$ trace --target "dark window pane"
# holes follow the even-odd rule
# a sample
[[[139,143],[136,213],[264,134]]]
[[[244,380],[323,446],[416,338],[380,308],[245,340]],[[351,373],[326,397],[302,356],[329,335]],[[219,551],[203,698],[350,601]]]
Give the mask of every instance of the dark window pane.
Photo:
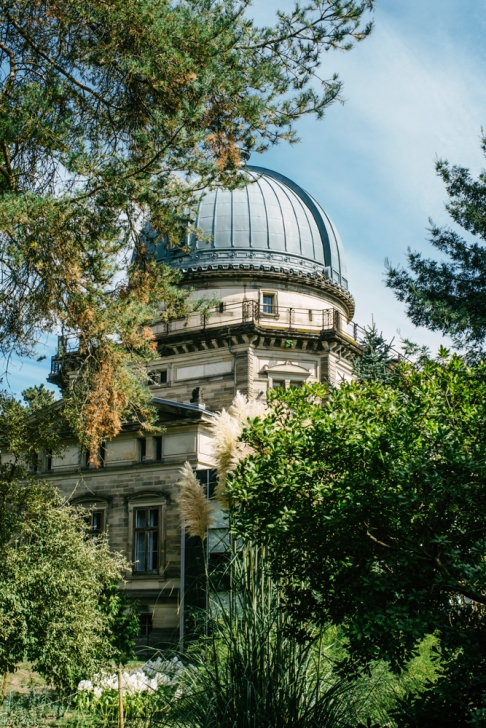
[[[167,370],[163,370],[161,371],[160,372],[160,383],[162,384],[166,384],[167,382]]]
[[[273,313],[273,307],[274,297],[270,295],[263,295],[263,313],[269,314]]]
[[[145,532],[136,532],[135,537],[135,571],[146,571],[146,536]]]
[[[159,508],[135,509],[135,546],[134,553],[135,571],[142,572],[150,572],[157,571],[159,564]]]
[[[148,533],[148,570],[156,570],[158,567],[158,531],[152,531]]]
[[[100,534],[102,530],[102,515],[103,515],[101,511],[96,511],[91,514],[91,530],[93,534]]]
[[[140,632],[140,636],[149,636],[152,630],[153,617],[151,613],[143,613],[139,615]]]

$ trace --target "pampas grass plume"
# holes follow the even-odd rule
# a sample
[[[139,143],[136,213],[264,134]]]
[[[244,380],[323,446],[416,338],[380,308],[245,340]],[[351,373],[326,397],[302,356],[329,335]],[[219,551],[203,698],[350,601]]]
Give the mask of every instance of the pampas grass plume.
[[[181,477],[177,483],[179,490],[175,500],[176,500],[180,514],[184,520],[186,528],[190,536],[200,537],[203,542],[206,537],[208,527],[212,524],[212,505],[208,499],[204,489],[198,481],[192,469],[190,463],[186,462],[180,471]]]
[[[243,430],[248,421],[264,414],[266,407],[264,403],[253,400],[238,392],[236,396],[228,410],[223,409],[216,417],[213,429],[212,453],[215,461],[218,477],[218,483],[215,494],[225,508],[228,504],[223,490],[227,475],[234,470],[240,460],[253,451],[246,443],[240,441]]]

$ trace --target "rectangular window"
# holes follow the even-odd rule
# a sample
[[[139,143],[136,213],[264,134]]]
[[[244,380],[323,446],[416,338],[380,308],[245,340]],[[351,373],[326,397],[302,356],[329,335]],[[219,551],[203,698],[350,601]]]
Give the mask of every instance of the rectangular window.
[[[95,538],[99,536],[103,533],[104,525],[104,513],[101,509],[97,511],[92,511],[87,517],[87,521],[89,529],[89,533],[92,538]]]
[[[275,314],[275,296],[270,294],[263,294],[262,300],[263,302],[262,310],[263,314]]]
[[[138,441],[138,458],[139,462],[144,462],[146,459],[146,439],[144,438],[139,438]]]
[[[50,472],[52,469],[52,456],[50,453],[46,458],[46,470]]]
[[[140,628],[139,637],[147,637],[151,634],[153,626],[153,617],[152,613],[140,613],[139,616],[139,622]]]
[[[162,458],[162,437],[160,436],[156,436],[158,437],[154,437],[155,451],[155,459],[159,462]]]
[[[272,388],[279,388],[277,387],[285,388],[285,381],[283,380],[274,380],[276,379],[272,380]]]
[[[135,539],[134,570],[137,572],[157,572],[159,563],[159,508],[137,508],[134,512],[135,526],[134,531]]]
[[[308,311],[308,318],[311,323],[313,320],[313,311],[314,310],[310,309]]]
[[[163,370],[155,370],[148,372],[148,377],[147,382],[148,386],[151,386],[161,384],[167,384],[168,379],[168,375],[167,368]]]

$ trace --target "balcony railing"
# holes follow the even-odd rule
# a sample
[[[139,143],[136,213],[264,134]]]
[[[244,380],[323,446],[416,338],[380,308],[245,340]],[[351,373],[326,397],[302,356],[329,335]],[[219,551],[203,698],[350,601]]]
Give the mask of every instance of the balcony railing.
[[[223,328],[237,324],[254,323],[263,328],[288,332],[319,333],[333,330],[342,334],[355,342],[363,329],[353,322],[348,323],[343,315],[339,310],[331,308],[323,309],[317,309],[289,307],[263,306],[254,301],[244,301],[231,304],[222,303],[205,313],[196,312],[189,315],[185,318],[164,322],[159,322],[151,327],[157,337],[166,336],[184,332]]]
[[[221,303],[206,313],[195,312],[182,319],[156,323],[151,328],[158,338],[168,337],[181,333],[229,328],[235,325],[249,323],[257,324],[260,329],[285,332],[291,338],[293,333],[308,333],[319,335],[327,331],[333,331],[356,343],[363,339],[365,330],[355,322],[347,322],[343,314],[335,308],[317,309],[269,306],[266,302],[265,307],[254,301],[244,301],[230,304]],[[69,337],[59,337],[59,345],[58,354],[51,359],[51,375],[55,380],[61,373],[63,356],[67,354],[81,355],[78,337]],[[391,349],[391,354],[400,360],[403,355]]]

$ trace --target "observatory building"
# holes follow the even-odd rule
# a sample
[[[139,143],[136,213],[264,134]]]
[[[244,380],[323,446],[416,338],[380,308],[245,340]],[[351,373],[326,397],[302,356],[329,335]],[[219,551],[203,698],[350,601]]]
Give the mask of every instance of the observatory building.
[[[349,290],[343,246],[336,228],[318,202],[294,182],[271,170],[249,165],[250,182],[245,189],[208,191],[200,197],[195,225],[204,231],[207,241],[189,236],[185,251],[169,249],[154,241],[156,260],[182,270],[182,284],[193,289],[192,296],[209,298],[215,304],[207,314],[193,314],[183,320],[154,321],[152,328],[157,341],[158,356],[148,371],[147,381],[164,430],[161,436],[140,438],[135,427],[128,426],[102,449],[102,467],[94,469],[75,441],[70,442],[62,457],[43,458],[45,475],[56,484],[67,498],[89,509],[93,535],[107,530],[112,548],[123,552],[132,565],[124,587],[141,604],[141,641],[155,647],[176,639],[184,627],[184,611],[196,598],[189,579],[194,570],[193,552],[183,531],[174,499],[181,466],[187,460],[210,491],[213,481],[211,450],[213,413],[230,405],[237,391],[256,399],[265,398],[270,387],[299,387],[303,382],[338,381],[351,378],[351,359],[358,351],[355,326],[351,323],[355,303]],[[217,559],[225,547],[225,528],[222,520],[208,533],[209,558]],[[62,383],[62,362],[54,357],[49,381]]]

